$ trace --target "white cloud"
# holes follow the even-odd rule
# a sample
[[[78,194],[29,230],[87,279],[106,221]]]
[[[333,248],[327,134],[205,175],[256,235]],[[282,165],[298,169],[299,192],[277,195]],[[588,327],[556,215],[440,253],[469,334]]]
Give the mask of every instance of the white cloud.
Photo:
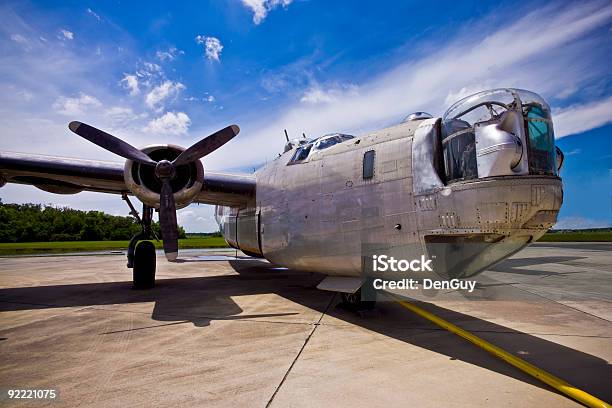
[[[556,96],[557,98],[562,99],[566,99],[573,95],[579,90],[578,86],[574,84],[569,84],[566,88],[561,90]]]
[[[300,100],[302,102],[315,104],[320,103],[326,103],[331,102],[334,98],[328,93],[324,91],[321,88],[317,87],[315,88],[311,88],[306,91]]]
[[[602,100],[596,101],[582,105],[576,105],[554,112],[553,110],[553,121],[555,134],[556,138],[560,138],[579,133],[605,125],[612,122],[612,96]]]
[[[106,110],[106,114],[111,116],[120,115],[127,115],[125,114],[133,115],[133,111],[132,108],[126,107],[115,106]]]
[[[90,8],[87,8],[87,13],[91,15],[99,21],[101,21],[101,17]]]
[[[224,47],[223,46],[218,38],[199,35],[194,40],[199,44],[203,44],[205,48],[205,56],[209,59],[213,60],[220,61],[220,55]]]
[[[124,77],[120,82],[124,84],[124,87],[130,91],[130,95],[134,96],[139,94],[140,93],[138,77],[136,75],[128,74],[124,74]]]
[[[53,104],[53,108],[60,114],[68,116],[74,116],[83,115],[87,111],[102,106],[101,102],[96,98],[81,92],[78,97],[71,98],[62,96],[57,99]]]
[[[147,116],[145,113],[141,114],[136,114],[131,107],[112,106],[103,113],[110,123],[110,125],[114,127],[119,126],[124,127],[129,126],[131,122],[141,119]]]
[[[201,98],[193,96],[189,96],[184,98],[185,101],[193,102],[198,101],[198,102],[201,101],[211,103],[215,102],[216,98],[212,95],[210,95],[206,94],[205,96]]]
[[[10,37],[12,41],[16,42],[20,44],[24,45],[28,44],[28,40],[23,36],[20,34],[12,34]]]
[[[138,94],[141,87],[149,88],[158,84],[165,80],[164,72],[161,66],[155,63],[148,62],[144,61],[134,74],[124,74],[123,82],[125,82],[125,86],[132,91],[137,88],[139,90],[131,95]],[[136,88],[132,85],[137,84]]]
[[[214,207],[206,205],[192,205],[187,208],[183,209],[177,211],[177,218],[178,224],[184,227],[187,232],[209,232],[218,230],[218,226],[214,219]]]
[[[278,93],[283,91],[289,87],[290,81],[282,74],[277,75],[271,74],[273,75],[266,75],[260,80],[260,84],[267,92],[272,93]]]
[[[170,47],[168,50],[164,51],[160,50],[156,52],[156,56],[159,60],[164,61],[172,61],[176,59],[178,55],[180,55],[184,54],[184,51],[177,49],[179,48],[174,47]]]
[[[510,24],[502,25],[489,25],[488,19],[483,19],[480,26],[473,26],[444,45],[418,58],[412,58],[358,85],[358,95],[352,89],[338,90],[331,99],[327,94],[310,94],[312,100],[322,100],[326,103],[304,103],[299,100],[274,114],[263,115],[254,123],[239,123],[246,137],[236,137],[232,151],[232,161],[235,166],[246,166],[270,159],[281,148],[270,139],[270,134],[281,134],[285,128],[292,134],[321,135],[335,130],[358,134],[397,122],[409,112],[426,111],[440,116],[451,102],[449,95],[461,96],[467,92],[482,87],[505,87],[510,86],[531,89],[547,97],[553,97],[566,88],[568,83],[581,83],[586,78],[592,78],[593,70],[602,64],[594,63],[593,41],[581,41],[586,34],[608,23],[612,18],[612,4],[602,7],[602,3],[582,3],[567,6],[547,6],[535,10]],[[225,149],[220,149],[207,158],[210,163],[220,167],[228,165]],[[560,134],[566,133],[560,124]]]
[[[169,98],[176,97],[180,92],[186,88],[182,83],[166,80],[161,84],[155,87],[146,95],[145,100],[146,105],[150,108],[158,110],[163,108],[157,105],[159,105]]]
[[[37,44],[33,44],[29,39],[24,36],[20,34],[12,34],[11,33],[10,38],[15,43],[20,45],[22,50],[24,50],[28,52],[32,50],[33,46]]]
[[[266,17],[269,12],[275,8],[279,6],[286,7],[291,4],[293,0],[242,0],[242,4],[253,12],[253,22],[257,25],[261,23]]]
[[[310,104],[316,104],[329,103],[336,100],[340,97],[353,96],[353,97],[358,95],[358,87],[354,85],[334,86],[327,86],[325,89],[318,84],[315,84],[306,90],[300,100],[300,102]]]
[[[61,29],[60,32],[63,38],[63,39],[72,40],[74,39],[74,33],[65,29]]]
[[[189,116],[183,112],[167,112],[162,116],[151,120],[145,128],[144,131],[162,135],[170,135],[177,136],[186,134],[191,123]]]
[[[153,63],[149,62],[145,62],[143,63],[144,69],[138,70],[137,74],[141,76],[147,76],[162,75],[163,71],[160,65]]]
[[[453,92],[449,92],[444,100],[444,105],[448,107],[454,103],[466,97],[474,94],[481,91],[494,88],[496,86],[490,83],[488,84],[480,84],[474,85],[467,87],[463,87],[458,90]]]

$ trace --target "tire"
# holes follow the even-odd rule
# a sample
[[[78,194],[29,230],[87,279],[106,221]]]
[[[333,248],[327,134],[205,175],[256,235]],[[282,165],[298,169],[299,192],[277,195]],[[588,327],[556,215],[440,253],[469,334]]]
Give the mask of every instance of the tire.
[[[133,269],[133,289],[149,289],[155,286],[156,257],[154,244],[150,241],[142,241],[137,244],[134,254]]]

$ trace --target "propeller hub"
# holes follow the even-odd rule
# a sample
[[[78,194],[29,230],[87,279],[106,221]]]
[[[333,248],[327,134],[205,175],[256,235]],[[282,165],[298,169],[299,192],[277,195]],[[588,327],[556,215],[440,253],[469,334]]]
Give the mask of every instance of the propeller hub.
[[[166,160],[160,160],[156,165],[155,172],[156,176],[161,179],[166,178],[173,178],[175,174],[175,170],[174,166],[170,161]]]
[[[159,217],[162,233],[164,252],[169,260],[175,260],[178,252],[178,230],[175,198],[171,181],[176,175],[176,167],[184,166],[197,161],[200,167],[199,159],[209,154],[217,149],[237,135],[240,129],[235,125],[231,125],[210,135],[183,151],[171,162],[167,160],[161,160],[157,162],[145,153],[116,137],[86,124],[75,121],[69,124],[70,130],[87,140],[105,149],[131,161],[152,167],[155,166],[155,175],[161,182],[161,188],[159,202],[160,207]]]

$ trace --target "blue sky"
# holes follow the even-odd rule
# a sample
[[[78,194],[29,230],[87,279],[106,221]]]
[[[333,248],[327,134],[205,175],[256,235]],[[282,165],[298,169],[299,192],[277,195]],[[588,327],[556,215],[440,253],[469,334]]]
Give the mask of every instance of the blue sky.
[[[118,159],[68,132],[67,122],[78,119],[108,130],[137,146],[166,142],[187,146],[214,130],[235,122],[242,127],[240,136],[204,160],[205,169],[253,171],[282,150],[284,127],[292,134],[314,136],[335,131],[361,133],[396,122],[411,111],[424,110],[440,116],[455,100],[484,89],[505,86],[525,88],[542,94],[553,109],[557,143],[567,155],[563,172],[565,198],[558,227],[612,226],[612,75],[609,62],[612,49],[612,6],[606,2],[436,2],[380,1],[218,0],[207,2],[99,2],[73,1],[41,2],[5,1],[0,7],[0,124],[0,149],[110,160]],[[127,214],[120,198],[87,192],[76,196],[54,196],[31,187],[9,185],[0,190],[3,202],[38,202]],[[179,212],[179,220],[190,232],[215,229],[210,206],[191,206]]]

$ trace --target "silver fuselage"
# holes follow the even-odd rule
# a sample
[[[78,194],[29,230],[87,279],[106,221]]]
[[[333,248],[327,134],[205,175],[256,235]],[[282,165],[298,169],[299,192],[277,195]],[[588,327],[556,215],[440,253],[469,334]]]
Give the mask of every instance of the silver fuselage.
[[[562,182],[558,176],[525,174],[488,177],[444,183],[432,175],[432,165],[422,149],[433,121],[415,120],[380,130],[311,154],[304,162],[288,164],[295,149],[287,151],[256,173],[257,196],[245,207],[216,207],[216,218],[227,243],[250,254],[262,256],[274,264],[298,270],[321,272],[328,275],[357,276],[361,274],[364,254],[374,251],[379,254],[393,254],[406,257],[418,253],[442,252],[453,255],[452,248],[458,244],[470,247],[463,250],[465,272],[451,272],[456,277],[470,276],[519,250],[545,233],[555,222],[562,203]],[[375,150],[374,175],[369,179],[363,179],[363,160],[365,152]]]

